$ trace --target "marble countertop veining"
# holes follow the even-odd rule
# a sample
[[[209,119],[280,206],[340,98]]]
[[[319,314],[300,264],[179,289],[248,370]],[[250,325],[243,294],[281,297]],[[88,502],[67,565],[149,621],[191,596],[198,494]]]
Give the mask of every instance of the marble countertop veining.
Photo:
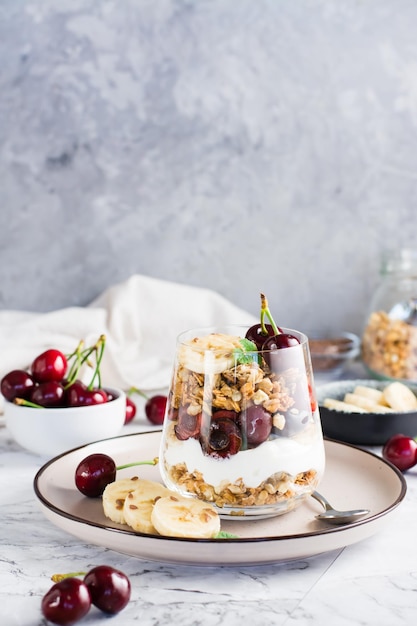
[[[85,570],[99,564],[109,564],[122,570],[131,578],[132,594],[130,604],[117,616],[112,617],[112,624],[151,626],[178,624],[185,626],[239,626],[253,622],[258,626],[295,624],[299,626],[328,623],[334,626],[356,624],[386,626],[407,625],[415,623],[417,616],[417,544],[415,537],[417,486],[417,471],[411,470],[407,475],[408,491],[405,499],[392,517],[391,523],[370,538],[348,547],[305,559],[260,566],[244,567],[207,567],[176,565],[145,561],[114,552],[106,548],[86,544],[56,527],[45,518],[38,505],[33,490],[33,477],[46,460],[23,451],[13,440],[5,426],[0,431],[0,614],[2,626],[41,626],[46,624],[40,612],[41,599],[51,585],[50,577],[53,573]],[[94,608],[78,623],[90,626],[102,625],[107,617]],[[132,432],[144,430],[139,422],[125,427]]]

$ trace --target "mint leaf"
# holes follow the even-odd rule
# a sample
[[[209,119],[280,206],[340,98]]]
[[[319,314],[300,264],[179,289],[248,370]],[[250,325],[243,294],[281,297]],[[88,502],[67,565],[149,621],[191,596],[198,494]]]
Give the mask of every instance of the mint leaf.
[[[245,338],[240,339],[241,348],[234,348],[234,355],[237,362],[241,364],[247,364],[258,360],[257,349],[256,344],[250,340]]]
[[[216,534],[214,538],[218,539],[233,538],[239,538],[238,535],[232,534],[234,533],[229,533],[225,531],[218,531],[220,532]]]
[[[257,348],[256,344],[252,341],[246,338],[241,338],[240,341],[240,343],[245,351],[248,351],[257,352]]]

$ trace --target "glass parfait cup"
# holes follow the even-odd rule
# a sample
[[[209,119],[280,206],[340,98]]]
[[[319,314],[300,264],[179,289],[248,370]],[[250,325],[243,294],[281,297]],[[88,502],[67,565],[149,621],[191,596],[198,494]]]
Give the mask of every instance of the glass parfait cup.
[[[323,437],[315,394],[308,340],[303,333],[288,329],[279,329],[297,339],[295,345],[278,349],[259,350],[244,339],[248,327],[229,326],[197,329],[182,333],[177,340],[175,360],[161,439],[159,468],[165,485],[183,496],[196,497],[213,505],[221,516],[252,517],[269,517],[286,513],[300,505],[318,485],[324,473],[325,457]]]

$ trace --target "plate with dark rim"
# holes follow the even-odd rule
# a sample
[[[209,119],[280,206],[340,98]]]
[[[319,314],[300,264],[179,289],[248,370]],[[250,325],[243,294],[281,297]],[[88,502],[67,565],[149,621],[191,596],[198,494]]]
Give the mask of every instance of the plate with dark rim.
[[[92,443],[69,451],[52,459],[40,468],[34,479],[34,490],[45,517],[56,526],[84,542],[100,546],[141,559],[168,563],[207,566],[257,565],[305,558],[341,548],[366,539],[390,524],[394,513],[406,495],[406,483],[402,475],[394,466],[372,453],[344,443],[330,440],[325,440],[326,468],[319,489],[337,509],[367,508],[370,512],[365,518],[349,525],[333,527],[317,520],[314,516],[322,510],[319,504],[310,498],[292,512],[269,519],[240,521],[222,520],[222,530],[238,536],[224,539],[186,539],[136,533],[127,526],[114,523],[105,517],[102,508],[101,498],[87,498],[78,491],[74,483],[74,472],[79,462],[90,454],[101,452],[110,455],[118,465],[152,459],[158,456],[161,430],[127,435]],[[141,466],[119,471],[118,478],[138,475],[143,478],[161,482],[158,466]]]

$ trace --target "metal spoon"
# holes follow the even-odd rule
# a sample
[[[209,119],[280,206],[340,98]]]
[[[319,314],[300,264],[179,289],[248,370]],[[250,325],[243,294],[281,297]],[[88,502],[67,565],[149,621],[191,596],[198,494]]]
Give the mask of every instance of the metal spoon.
[[[363,517],[369,513],[369,510],[365,509],[361,509],[341,511],[334,509],[326,499],[326,498],[316,491],[312,491],[311,496],[321,504],[325,508],[325,512],[316,515],[316,519],[325,521],[331,524],[339,524],[339,525],[351,523]]]

